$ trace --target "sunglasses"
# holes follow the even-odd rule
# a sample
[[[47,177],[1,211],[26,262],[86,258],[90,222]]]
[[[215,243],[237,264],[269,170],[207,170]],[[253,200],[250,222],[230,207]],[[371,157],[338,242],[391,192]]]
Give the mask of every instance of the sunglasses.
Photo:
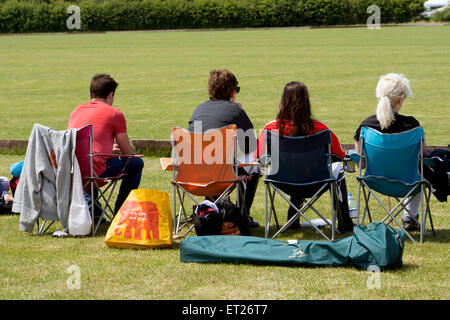
[[[240,88],[241,87],[237,86],[236,91],[236,93],[239,93],[240,92]]]

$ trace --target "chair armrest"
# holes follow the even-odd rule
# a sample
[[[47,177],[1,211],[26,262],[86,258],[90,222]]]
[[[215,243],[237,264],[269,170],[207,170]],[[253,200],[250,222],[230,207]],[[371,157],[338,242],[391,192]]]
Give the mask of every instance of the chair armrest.
[[[237,167],[241,168],[242,167],[257,166],[261,165],[261,163],[257,161],[253,161],[249,163],[241,163],[237,164]]]
[[[361,159],[362,156],[354,150],[348,150],[346,153],[346,158],[351,158],[354,162],[359,163]]]
[[[172,158],[164,157],[165,158],[160,158],[160,163],[163,171],[173,171],[173,169],[178,167],[178,165],[174,164]]]
[[[328,153],[324,155],[326,155],[326,156],[331,158],[332,162],[339,162],[344,161],[344,159],[340,157],[335,154],[330,154]]]
[[[424,164],[429,166],[432,167],[436,166],[437,165],[435,160],[432,158],[427,158],[423,157],[422,159]]]
[[[132,155],[114,154],[90,154],[94,157],[100,156],[103,157],[107,156],[113,158],[113,157],[118,158],[140,158],[144,156],[145,155],[138,154],[137,156],[136,154]]]

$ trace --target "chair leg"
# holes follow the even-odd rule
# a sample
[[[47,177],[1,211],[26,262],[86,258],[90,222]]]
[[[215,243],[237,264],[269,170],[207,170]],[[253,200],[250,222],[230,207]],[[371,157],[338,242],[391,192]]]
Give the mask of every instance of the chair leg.
[[[421,184],[420,198],[421,202],[421,215],[420,234],[420,242],[422,245],[423,241],[423,238],[426,225],[426,215],[424,215],[424,186],[422,182]],[[422,171],[423,173],[423,170]]]
[[[92,236],[95,236],[95,224],[94,209],[95,209],[94,205],[95,201],[94,196],[94,185],[93,181],[90,182],[91,198],[91,210],[92,228]]]
[[[325,184],[316,194],[299,209],[282,193],[279,189],[272,185],[272,186],[277,192],[279,194],[284,198],[284,200],[296,210],[296,214],[291,217],[292,218],[271,237],[274,238],[279,234],[285,231],[295,220],[301,216],[313,227],[315,231],[322,235],[325,239],[330,240],[330,238],[326,236],[323,232],[310,221],[304,214],[318,199],[317,195],[321,194],[327,185]]]
[[[265,237],[268,238],[270,230],[270,225],[272,216],[273,214],[276,224],[277,230],[280,228],[279,225],[275,209],[274,200],[275,202],[275,190],[272,191],[269,183],[266,183],[265,192]],[[270,210],[267,210],[268,204],[267,198],[269,199],[270,203]]]
[[[265,187],[265,238],[269,238],[268,237],[270,226],[270,222],[268,218],[268,185],[266,182]]]
[[[361,225],[364,225],[365,217],[367,212],[369,219],[370,223],[372,223],[372,219],[369,206],[370,196],[370,191],[367,195],[366,192],[366,190],[364,184],[362,187],[364,200],[365,202],[365,206],[362,219]]]
[[[429,192],[428,193],[428,198],[425,193],[426,199],[426,204],[427,202],[426,209],[427,207],[426,214],[428,214],[430,220],[430,224],[432,231],[433,236],[436,236],[432,219],[431,211],[429,203],[431,196],[431,188],[428,188]]]
[[[335,235],[336,217],[336,213],[334,203],[335,205],[335,187],[336,187],[334,183],[331,183],[330,189],[331,197],[330,195],[331,201],[331,206],[332,224],[332,235],[331,240],[334,241],[335,239]]]
[[[369,191],[380,205],[385,211],[388,215],[392,217],[393,213],[394,212],[395,212],[400,205],[400,203],[395,206],[394,209],[390,210],[389,211],[380,199],[379,199],[373,191],[369,189]],[[415,243],[416,242],[412,236],[406,231],[401,223],[400,223],[394,218],[393,220],[402,230],[410,239],[411,241]]]
[[[280,229],[280,226],[277,217],[275,205],[275,190],[273,190],[272,194],[269,190],[269,196],[271,200],[271,212],[273,212],[273,214],[275,221],[277,229]]]
[[[174,183],[173,186],[173,218],[172,223],[174,229],[176,226],[177,215],[176,214],[176,186]],[[176,235],[176,232],[175,233]]]
[[[197,200],[182,188],[181,186],[177,185],[176,188],[176,193],[178,194],[178,198],[180,201],[180,207],[177,217],[175,212],[176,221],[175,226],[174,236],[178,236],[179,231],[185,227],[186,226],[188,226],[188,228],[186,232],[185,232],[183,236],[185,236],[191,231],[194,226],[194,224],[193,224],[189,226],[189,220],[193,221],[188,216],[185,209],[184,202],[185,195],[188,195],[191,200],[196,204],[198,205],[199,204]],[[184,222],[181,222],[182,217],[184,217]],[[180,190],[181,189],[183,193],[181,195]],[[176,205],[174,205],[175,211],[176,209]]]

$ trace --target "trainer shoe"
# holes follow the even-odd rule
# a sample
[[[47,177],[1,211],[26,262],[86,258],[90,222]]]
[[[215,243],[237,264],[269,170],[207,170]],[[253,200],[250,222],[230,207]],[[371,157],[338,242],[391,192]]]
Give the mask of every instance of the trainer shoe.
[[[406,231],[413,231],[420,230],[419,224],[415,222],[417,221],[411,220],[407,221],[401,221],[403,222],[403,226]]]

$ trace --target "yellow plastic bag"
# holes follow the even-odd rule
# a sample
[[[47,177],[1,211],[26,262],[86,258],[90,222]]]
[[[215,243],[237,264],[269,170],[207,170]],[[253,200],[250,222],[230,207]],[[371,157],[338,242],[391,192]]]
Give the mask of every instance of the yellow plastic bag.
[[[136,189],[131,191],[126,200],[114,218],[108,230],[105,238],[105,242],[108,247],[123,248],[131,248],[142,249],[158,247],[166,247],[172,245],[172,221],[169,195],[165,192],[148,189]]]

